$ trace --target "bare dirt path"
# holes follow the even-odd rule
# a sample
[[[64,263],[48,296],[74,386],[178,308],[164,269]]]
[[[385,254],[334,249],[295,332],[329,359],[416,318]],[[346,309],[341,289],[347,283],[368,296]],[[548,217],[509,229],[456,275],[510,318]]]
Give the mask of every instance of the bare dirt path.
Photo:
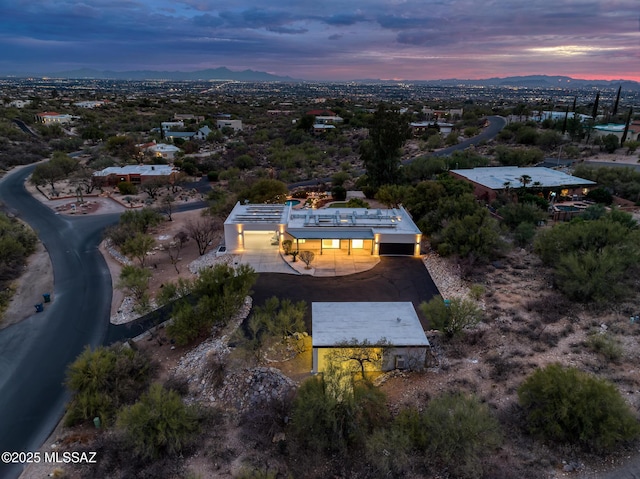
[[[54,281],[53,270],[49,255],[42,243],[38,242],[35,252],[29,258],[23,274],[14,283],[16,289],[8,307],[4,312],[0,321],[0,330],[25,319],[36,313],[34,305],[43,302],[43,294],[48,292],[53,300],[53,291]]]

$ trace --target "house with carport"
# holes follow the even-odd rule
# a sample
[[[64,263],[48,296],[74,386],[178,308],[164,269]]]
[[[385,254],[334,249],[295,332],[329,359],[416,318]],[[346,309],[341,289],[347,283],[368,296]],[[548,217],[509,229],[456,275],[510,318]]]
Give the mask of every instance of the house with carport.
[[[247,251],[282,247],[284,241],[290,240],[293,251],[309,250],[321,255],[328,250],[342,254],[393,255],[419,256],[422,233],[402,206],[391,209],[344,208],[296,209],[290,204],[242,204],[238,201],[224,223],[224,234],[227,251],[231,253],[242,253]]]
[[[395,369],[424,369],[428,349],[430,345],[412,302],[312,302],[312,374],[325,372],[331,360],[342,362],[342,368],[354,369],[362,368],[366,371],[387,371]]]

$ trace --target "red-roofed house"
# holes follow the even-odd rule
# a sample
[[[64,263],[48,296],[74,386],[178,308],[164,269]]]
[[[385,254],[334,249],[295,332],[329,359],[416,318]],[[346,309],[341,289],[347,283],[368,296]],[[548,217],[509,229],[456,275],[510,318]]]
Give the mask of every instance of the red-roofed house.
[[[307,112],[306,111],[306,115],[317,116],[329,116],[333,117],[336,116],[336,113],[330,110],[324,109],[318,109],[314,110],[311,110]]]

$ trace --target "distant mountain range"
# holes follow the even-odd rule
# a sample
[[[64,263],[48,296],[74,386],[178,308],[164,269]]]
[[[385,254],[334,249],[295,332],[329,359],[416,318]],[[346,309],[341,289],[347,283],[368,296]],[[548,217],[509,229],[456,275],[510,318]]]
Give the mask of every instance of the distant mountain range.
[[[635,81],[626,80],[622,79],[618,80],[593,80],[577,79],[566,76],[530,75],[528,76],[514,76],[501,78],[497,77],[485,79],[470,80],[458,79],[424,80],[411,81],[410,83],[422,85],[453,86],[460,86],[507,87],[534,88],[550,88],[554,87],[569,88],[617,88],[621,85],[624,90],[636,90],[640,91],[640,83]],[[398,83],[398,81],[383,80],[358,80],[359,82],[390,83]]]
[[[145,80],[195,81],[225,80],[238,81],[263,82],[299,82],[290,77],[273,75],[265,72],[250,70],[236,71],[232,71],[225,67],[201,70],[191,72],[177,71],[154,71],[150,70],[132,71],[103,71],[92,69],[82,69],[44,74],[33,75],[38,77],[45,76],[56,78],[83,79],[107,79],[140,81]]]
[[[264,82],[285,82],[292,83],[309,82],[305,80],[294,79],[288,76],[278,76],[264,72],[251,70],[233,71],[225,67],[187,72],[181,71],[154,71],[150,70],[134,71],[103,71],[92,69],[82,69],[44,74],[16,75],[20,76],[29,76],[77,79],[98,79],[135,80],[206,81],[222,80],[233,81]],[[624,90],[640,90],[640,83],[628,80],[591,80],[577,79],[565,76],[530,75],[475,80],[453,79],[429,80],[406,80],[402,82],[423,85],[452,86],[518,87],[527,88],[549,88],[553,87],[572,88],[616,88],[621,85]],[[391,84],[400,82],[396,80],[362,79],[352,82],[363,83]]]

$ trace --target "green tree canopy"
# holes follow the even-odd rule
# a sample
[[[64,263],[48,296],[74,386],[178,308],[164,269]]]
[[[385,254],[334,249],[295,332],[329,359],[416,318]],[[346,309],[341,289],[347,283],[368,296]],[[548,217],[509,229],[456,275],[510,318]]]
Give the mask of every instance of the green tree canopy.
[[[360,154],[371,186],[376,188],[382,185],[398,183],[400,177],[400,167],[401,149],[409,135],[410,131],[408,120],[396,110],[391,110],[385,104],[380,104],[374,114],[370,125],[368,138],[360,144]]]
[[[238,194],[238,199],[242,201],[246,200],[250,203],[284,203],[288,193],[288,189],[285,183],[274,179],[264,178],[257,181],[248,187],[242,190]]]
[[[72,391],[72,398],[69,405],[65,421],[66,425],[73,425],[85,420],[92,420],[95,416],[99,417],[104,424],[109,424],[114,420],[116,412],[122,405],[132,403],[147,386],[151,378],[153,370],[152,364],[148,358],[142,353],[120,345],[115,345],[108,347],[99,347],[94,350],[87,347],[67,369],[66,385]]]
[[[534,248],[544,263],[553,267],[558,288],[571,298],[578,301],[604,303],[611,300],[624,298],[630,293],[633,279],[638,273],[640,266],[640,231],[632,217],[627,213],[614,210],[610,213],[595,220],[586,220],[579,218],[569,223],[560,224],[539,233],[534,243]]]
[[[134,454],[144,460],[156,459],[162,456],[176,456],[184,452],[186,448],[193,444],[200,429],[199,418],[200,414],[195,406],[186,406],[176,391],[164,389],[160,384],[153,384],[147,392],[143,394],[136,403],[123,409],[119,414],[117,420],[117,426],[124,432],[126,441],[133,449]]]
[[[553,441],[571,443],[596,452],[605,452],[640,435],[640,425],[632,412],[614,385],[573,368],[565,368],[557,363],[537,370],[525,380],[518,390],[519,402],[526,414],[527,427],[532,433]]]

